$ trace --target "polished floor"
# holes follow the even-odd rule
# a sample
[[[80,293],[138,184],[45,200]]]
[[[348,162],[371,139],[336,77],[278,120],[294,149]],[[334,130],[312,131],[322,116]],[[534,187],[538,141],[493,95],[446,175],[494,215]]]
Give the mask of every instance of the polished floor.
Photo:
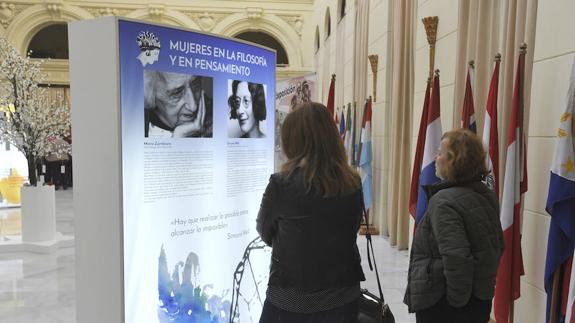
[[[30,253],[0,253],[0,323],[68,323],[75,322],[75,259],[74,248],[63,248],[52,254],[47,255]],[[415,322],[415,316],[407,313],[407,308],[402,302],[407,277],[408,251],[400,251],[390,246],[384,238],[377,236],[373,238],[376,258],[386,301],[390,306],[398,323],[406,323]],[[72,205],[72,190],[58,190],[56,196],[57,230],[66,235],[74,235],[74,219]],[[20,217],[18,209],[0,210],[0,240],[5,235],[13,234],[20,226],[16,223]],[[368,279],[361,286],[377,294],[377,285],[374,273],[369,271],[367,263],[365,238],[360,236],[358,242],[362,254],[364,270]]]

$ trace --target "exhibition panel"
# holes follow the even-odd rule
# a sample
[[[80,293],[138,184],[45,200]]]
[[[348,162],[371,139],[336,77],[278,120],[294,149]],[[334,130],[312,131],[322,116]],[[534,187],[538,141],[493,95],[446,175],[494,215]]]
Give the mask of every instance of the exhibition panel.
[[[125,322],[152,322],[152,316],[159,322],[208,320],[229,323],[235,270],[248,243],[257,236],[254,226],[262,193],[273,170],[273,135],[265,133],[273,128],[274,114],[275,52],[231,39],[189,31],[128,21],[119,21],[119,43],[122,125],[124,265]],[[246,278],[238,305],[243,318],[258,319],[261,299],[265,291],[269,254],[253,252],[251,262],[260,294]]]
[[[276,54],[272,50],[233,39],[171,27],[115,18],[98,19],[70,24],[70,50],[74,141],[80,148],[74,151],[78,181],[74,193],[78,263],[77,268],[78,321],[92,322],[94,313],[110,306],[105,318],[111,322],[233,322],[258,321],[264,299],[271,251],[256,239],[255,222],[262,194],[274,169],[274,111]],[[106,214],[96,215],[92,207],[103,204],[110,211]],[[114,37],[101,37],[101,30],[114,30]],[[94,88],[106,90],[97,95]],[[94,228],[101,231],[98,240]]]

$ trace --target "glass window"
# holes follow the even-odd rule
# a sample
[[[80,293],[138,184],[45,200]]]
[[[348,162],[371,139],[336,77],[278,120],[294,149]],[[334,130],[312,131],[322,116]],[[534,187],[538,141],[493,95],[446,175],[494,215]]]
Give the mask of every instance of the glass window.
[[[67,24],[52,24],[38,31],[33,37],[29,44],[27,53],[30,53],[30,57],[35,58],[67,59],[68,59],[68,43]]]

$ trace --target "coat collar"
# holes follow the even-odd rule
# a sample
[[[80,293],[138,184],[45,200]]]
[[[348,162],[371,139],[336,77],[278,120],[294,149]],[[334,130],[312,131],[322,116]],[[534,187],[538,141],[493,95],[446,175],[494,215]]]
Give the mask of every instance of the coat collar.
[[[476,186],[476,184],[482,184],[480,178],[479,178],[461,182],[457,182],[445,180],[441,180],[433,184],[428,185],[424,185],[423,188],[427,196],[428,200],[439,191],[452,187],[461,186]]]

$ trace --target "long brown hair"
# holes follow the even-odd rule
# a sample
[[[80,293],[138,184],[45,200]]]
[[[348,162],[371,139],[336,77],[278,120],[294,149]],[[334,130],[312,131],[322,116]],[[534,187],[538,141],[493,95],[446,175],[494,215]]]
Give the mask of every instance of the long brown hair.
[[[359,175],[348,165],[346,154],[336,126],[334,120],[324,105],[314,102],[306,102],[297,106],[285,119],[281,129],[281,138],[282,148],[288,160],[283,166],[282,171],[286,176],[290,176],[296,168],[300,168],[303,174],[305,192],[313,191],[324,197],[331,197],[348,194],[358,189],[361,185]]]
[[[447,139],[447,150],[448,158],[445,167],[445,179],[456,182],[464,182],[474,180],[483,179],[488,172],[485,162],[485,158],[486,154],[481,140],[477,135],[470,131],[465,129],[458,129],[444,133],[442,139]]]

